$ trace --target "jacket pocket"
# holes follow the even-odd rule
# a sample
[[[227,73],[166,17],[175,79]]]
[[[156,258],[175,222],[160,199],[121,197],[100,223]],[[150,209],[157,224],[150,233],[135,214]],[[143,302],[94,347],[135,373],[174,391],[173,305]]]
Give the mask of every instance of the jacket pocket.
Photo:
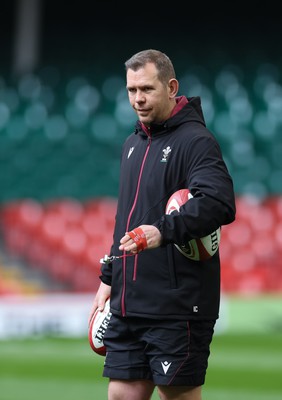
[[[168,273],[169,271],[171,289],[176,289],[178,285],[177,283],[177,279],[175,265],[173,244],[169,244],[165,247],[167,248],[168,268]]]

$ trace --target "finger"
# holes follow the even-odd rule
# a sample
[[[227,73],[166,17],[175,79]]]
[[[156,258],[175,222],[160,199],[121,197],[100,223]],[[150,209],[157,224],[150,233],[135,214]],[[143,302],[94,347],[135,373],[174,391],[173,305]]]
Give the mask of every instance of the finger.
[[[145,233],[144,232],[144,231],[139,227],[127,233],[137,246],[137,252],[139,252],[143,250],[148,247],[148,245]],[[136,246],[132,247],[135,248],[135,247]]]
[[[120,243],[123,244],[124,244],[128,241],[130,240],[130,236],[126,233],[125,236],[124,236],[120,239]]]
[[[94,308],[94,305],[89,315],[88,322],[88,324],[89,326],[92,319],[94,314],[97,310],[102,311],[103,311],[103,310],[105,306],[105,301],[100,300],[98,304],[98,306],[97,304]]]

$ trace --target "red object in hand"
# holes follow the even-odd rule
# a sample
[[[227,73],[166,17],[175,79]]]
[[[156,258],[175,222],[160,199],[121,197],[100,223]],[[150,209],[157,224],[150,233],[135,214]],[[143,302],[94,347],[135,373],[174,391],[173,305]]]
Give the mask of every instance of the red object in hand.
[[[140,227],[139,227],[127,233],[134,242],[136,243],[137,247],[137,252],[139,252],[143,250],[148,247],[145,233],[144,232]]]

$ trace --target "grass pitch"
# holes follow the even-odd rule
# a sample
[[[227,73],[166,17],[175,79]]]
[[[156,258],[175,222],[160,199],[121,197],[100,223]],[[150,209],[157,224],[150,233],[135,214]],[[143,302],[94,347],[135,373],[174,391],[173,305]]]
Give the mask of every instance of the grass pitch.
[[[90,347],[87,338],[79,339],[63,339],[45,338],[15,341],[0,341],[0,400],[54,400],[64,399],[73,400],[81,399],[86,400],[107,400],[107,379],[101,377],[104,358],[95,354]],[[265,335],[234,335],[220,334],[215,336],[212,344],[206,383],[203,389],[203,400],[282,400],[282,335],[278,333]],[[156,392],[152,399],[158,399]]]

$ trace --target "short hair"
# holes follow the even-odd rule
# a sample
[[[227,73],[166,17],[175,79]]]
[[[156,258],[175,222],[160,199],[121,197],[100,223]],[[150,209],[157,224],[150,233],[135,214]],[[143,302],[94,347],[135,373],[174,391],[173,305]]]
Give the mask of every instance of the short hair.
[[[144,50],[139,52],[135,54],[125,62],[125,66],[126,72],[130,69],[134,71],[144,67],[148,63],[153,63],[158,71],[158,79],[164,84],[168,83],[170,79],[175,79],[176,77],[174,67],[169,57],[164,53],[158,50],[150,49]]]

